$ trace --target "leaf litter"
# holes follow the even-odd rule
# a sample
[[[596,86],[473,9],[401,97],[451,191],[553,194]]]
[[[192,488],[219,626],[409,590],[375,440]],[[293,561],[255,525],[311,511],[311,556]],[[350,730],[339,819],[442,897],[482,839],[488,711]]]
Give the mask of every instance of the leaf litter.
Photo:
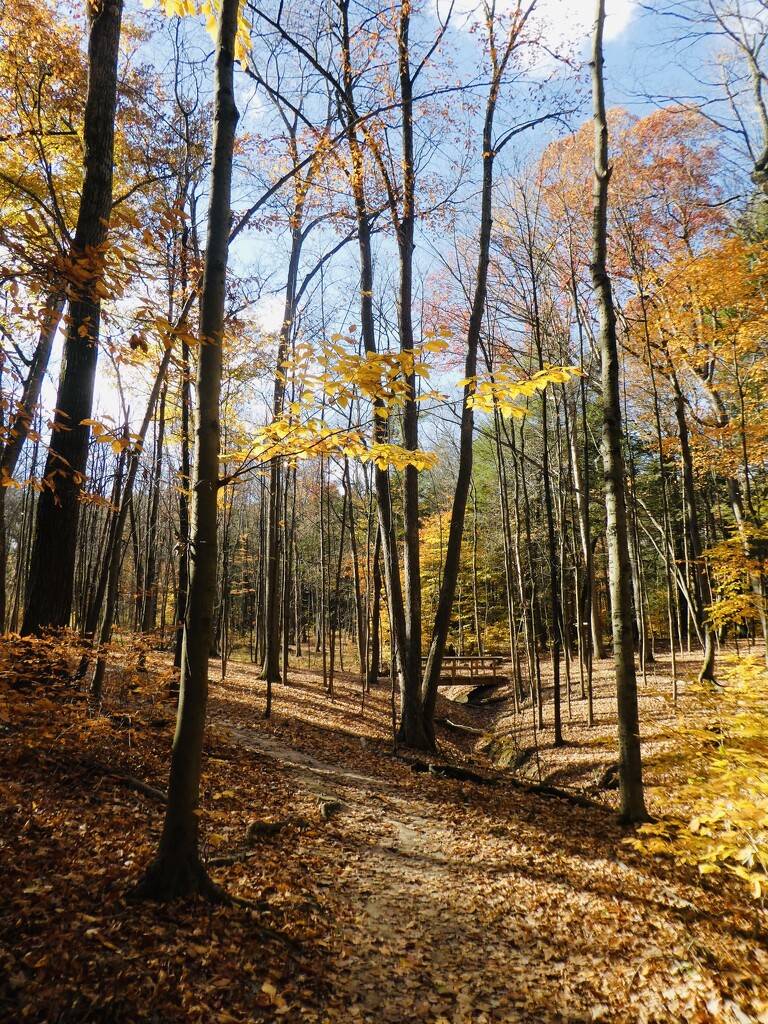
[[[768,1022],[768,953],[764,909],[734,883],[633,850],[611,811],[551,799],[515,786],[480,752],[478,736],[440,725],[437,762],[470,769],[494,781],[493,787],[422,772],[392,753],[390,693],[383,681],[362,701],[356,676],[338,673],[331,699],[316,672],[293,670],[287,684],[274,686],[274,714],[264,720],[264,686],[254,665],[231,662],[223,682],[213,664],[201,808],[203,854],[213,876],[228,892],[251,905],[212,907],[195,898],[168,905],[126,903],[126,892],[154,852],[162,823],[164,789],[175,713],[168,656],[150,653],[141,672],[127,647],[114,662],[100,714],[90,711],[82,687],[62,667],[67,655],[54,647],[43,655],[29,641],[0,643],[0,908],[0,1019],[49,1022],[239,1022],[254,1021],[461,1024],[623,1022]],[[585,730],[582,704],[575,700],[565,748],[554,751],[547,731],[538,735],[539,755],[525,766],[539,780],[594,793],[594,774],[614,759],[608,669],[597,695],[598,729]],[[474,730],[513,729],[521,746],[531,742],[530,728],[502,702],[493,708],[457,705],[440,696],[438,714]],[[640,708],[646,734],[668,713],[653,679]],[[649,774],[650,805],[669,798]]]

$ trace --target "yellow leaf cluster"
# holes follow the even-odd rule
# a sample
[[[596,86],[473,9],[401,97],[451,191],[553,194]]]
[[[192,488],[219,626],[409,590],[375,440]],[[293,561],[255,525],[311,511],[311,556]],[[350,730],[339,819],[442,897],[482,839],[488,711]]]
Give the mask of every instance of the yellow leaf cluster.
[[[205,19],[206,29],[215,41],[217,30],[217,19],[220,8],[220,0],[160,0],[160,7],[168,17],[180,17],[202,15]],[[243,12],[243,6],[241,3],[238,15],[238,26],[235,44],[235,58],[243,65],[252,46],[250,35],[250,26]],[[147,10],[155,7],[155,0],[141,0],[142,4]]]
[[[527,410],[518,403],[518,399],[531,397],[538,392],[543,391],[549,384],[566,383],[573,375],[581,375],[581,371],[578,367],[548,366],[529,377],[522,377],[517,371],[502,367],[491,376],[467,378],[460,381],[458,386],[468,387],[470,394],[467,402],[479,411],[490,413],[496,407],[504,417],[522,417]]]
[[[759,656],[725,658],[721,688],[698,686],[692,691],[701,709],[707,712],[706,724],[692,724],[690,715],[680,714],[670,738],[674,742],[676,761],[691,774],[678,795],[682,805],[692,808],[688,817],[678,814],[641,826],[638,837],[627,842],[649,853],[671,855],[681,862],[696,866],[702,875],[727,872],[741,879],[758,899],[768,890],[768,670]]]

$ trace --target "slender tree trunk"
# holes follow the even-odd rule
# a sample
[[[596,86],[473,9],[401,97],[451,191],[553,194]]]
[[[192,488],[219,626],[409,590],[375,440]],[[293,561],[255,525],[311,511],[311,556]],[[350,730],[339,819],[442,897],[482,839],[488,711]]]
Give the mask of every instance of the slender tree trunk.
[[[265,587],[265,652],[261,678],[270,682],[280,682],[280,656],[281,566],[285,553],[281,548],[281,511],[284,498],[283,493],[281,457],[275,455],[270,461],[267,512],[267,541]],[[285,395],[285,374],[283,366],[289,355],[294,316],[299,262],[303,240],[301,225],[305,200],[301,196],[295,204],[292,219],[292,243],[284,305],[283,320],[279,334],[273,392],[272,409],[273,418],[277,419],[282,415]]]
[[[289,652],[291,624],[291,599],[294,588],[293,577],[298,573],[298,563],[294,560],[296,521],[296,499],[297,495],[296,478],[296,468],[292,467],[287,474],[285,492],[283,543],[284,558],[283,563],[283,590],[282,631],[283,637],[282,660],[282,682],[288,683]],[[296,636],[296,656],[300,657],[301,647],[297,624],[295,622]]]
[[[524,521],[526,560],[524,568],[521,558],[519,571],[523,580],[523,568],[528,580],[526,595],[526,603],[529,632],[528,639],[530,653],[532,696],[536,703],[539,730],[544,727],[542,681],[538,639],[542,631],[540,622],[538,584],[534,570],[534,555],[531,525],[531,504],[525,469],[525,434],[521,422],[521,436],[519,456],[519,464],[516,459],[516,516],[519,524],[519,492],[522,491],[524,510]],[[516,454],[515,444],[513,439],[513,450]]]
[[[422,634],[422,607],[419,532],[419,473],[415,466],[407,465],[403,472],[403,513],[404,531],[403,554],[405,605],[404,668],[402,682],[409,692],[402,695],[399,740],[407,746],[430,746],[429,730],[425,730],[420,715],[419,685],[421,678]],[[400,272],[397,311],[401,352],[411,352],[414,347],[412,312],[414,231],[415,227],[415,183],[413,104],[413,84],[411,78],[409,37],[411,4],[405,1],[400,7],[400,22],[398,28],[398,71],[400,91],[402,155],[402,212],[397,225],[397,236]],[[403,444],[408,451],[415,451],[418,447],[418,409],[416,389],[418,377],[412,369],[405,375],[408,390],[403,409]]]
[[[93,611],[89,618],[90,635],[95,634],[97,618],[103,602],[104,608],[99,636],[100,651],[90,689],[91,700],[98,702],[102,697],[106,658],[102,648],[110,642],[117,608],[118,589],[122,559],[122,538],[126,520],[133,496],[133,489],[140,462],[141,449],[161,391],[164,384],[171,353],[169,347],[163,355],[148,402],[143,422],[140,427],[136,445],[130,455],[130,462],[117,513],[113,518],[105,554],[104,570],[101,574],[93,605]]]
[[[113,547],[121,538],[116,539],[117,520],[122,510],[127,515],[127,501],[123,501],[123,478],[129,456],[129,425],[126,419],[123,429],[123,436],[126,446],[120,453],[113,483],[111,498],[111,506],[106,515],[103,543],[99,545],[99,561],[100,569],[90,591],[88,604],[81,631],[81,638],[86,647],[77,672],[77,678],[81,679],[85,676],[89,661],[89,653],[98,627],[109,579],[109,567],[111,560]]]
[[[491,60],[491,79],[485,111],[482,138],[482,177],[477,258],[474,289],[465,343],[464,376],[468,381],[463,390],[459,431],[459,462],[450,519],[448,539],[437,608],[422,686],[421,703],[422,707],[421,746],[434,747],[434,712],[459,572],[465,516],[473,465],[474,409],[470,402],[473,387],[472,380],[477,372],[477,357],[485,312],[493,214],[494,163],[496,155],[494,139],[494,119],[505,71],[524,23],[524,18],[512,28],[502,48],[497,47],[493,10],[486,8]]]
[[[365,678],[366,664],[367,632],[366,627],[367,617],[364,611],[358,547],[355,526],[355,520],[352,489],[351,485],[348,460],[345,456],[343,482],[349,505],[350,546],[352,559],[355,611],[355,633],[358,653],[359,669],[361,682]]]
[[[542,426],[542,473],[547,529],[547,546],[550,577],[550,602],[552,614],[551,639],[551,654],[553,674],[553,689],[554,747],[562,746],[560,655],[562,647],[562,611],[560,599],[560,566],[557,549],[550,467],[548,419],[549,421],[548,396],[545,391],[541,394]],[[544,368],[543,355],[538,326],[535,330],[540,371]],[[538,312],[536,313],[536,324],[538,325]]]
[[[477,582],[479,573],[478,556],[478,513],[476,488],[473,481],[471,487],[472,515],[472,598],[473,620],[477,654],[482,656],[484,652],[484,646],[480,620],[479,610],[478,587]]]
[[[320,486],[319,490],[320,508],[320,591],[318,636],[321,646],[323,685],[325,690],[329,695],[333,696],[332,677],[329,685],[327,630],[329,621],[328,598],[329,589],[328,578],[328,566],[330,529],[327,523],[328,515],[328,503],[325,496],[326,492],[324,468],[324,460],[321,455],[320,464]]]
[[[699,525],[692,454],[689,441],[684,398],[676,375],[673,371],[672,377],[675,399],[675,412],[678,425],[683,473],[683,485],[686,508],[686,532],[690,553],[690,560],[695,576],[694,592],[696,604],[695,611],[698,625],[703,634],[704,646],[702,665],[699,672],[699,680],[713,682],[715,678],[715,633],[708,620],[708,608],[713,602],[707,569],[702,558],[703,547]]]
[[[391,507],[390,477],[387,468],[375,465],[374,475],[391,635],[397,663],[392,665],[392,673],[398,672],[401,682],[401,732],[406,725],[403,741],[412,746],[429,746],[429,737],[424,734],[421,726],[418,693],[418,676],[414,681],[409,672],[410,663],[405,659],[406,641],[406,616],[395,530]],[[347,1],[339,4],[342,21],[342,47],[345,65],[343,102],[346,136],[353,168],[352,187],[358,233],[358,247],[360,262],[359,298],[360,302],[360,332],[365,352],[376,355],[377,349],[373,299],[372,215],[368,208],[363,175],[363,155],[357,132],[357,112],[355,107]],[[373,439],[376,444],[386,444],[388,440],[388,411],[380,398],[373,402]]]
[[[166,813],[157,855],[133,891],[134,898],[170,899],[194,891],[216,899],[222,893],[210,880],[199,856],[199,794],[208,687],[208,660],[212,634],[216,580],[220,429],[219,410],[233,155],[238,114],[234,98],[233,76],[239,0],[221,0],[218,23],[214,93],[214,133],[210,199],[200,326],[202,342],[198,362],[192,514],[191,575],[186,618],[177,724],[174,738]]]
[[[616,320],[606,259],[608,188],[610,170],[608,162],[608,130],[605,111],[603,71],[603,33],[605,17],[605,0],[597,0],[592,59],[592,72],[595,138],[595,160],[592,259],[591,272],[599,320],[599,339],[602,367],[603,411],[603,458],[606,506],[606,528],[609,560],[613,642],[617,692],[621,805],[621,818],[629,823],[647,820],[643,788],[637,691],[632,631],[631,570],[627,525],[624,469],[621,439],[622,431]]]
[[[174,652],[174,667],[180,670],[183,641],[184,624],[189,582],[189,545],[190,535],[189,512],[189,491],[191,479],[191,468],[189,439],[190,435],[190,411],[191,401],[189,345],[182,339],[181,348],[181,386],[180,391],[181,413],[181,478],[179,490],[179,524],[178,539],[175,548],[178,555],[178,571],[175,610],[176,634]]]
[[[498,410],[494,408],[494,430],[496,462],[499,492],[499,502],[502,525],[508,624],[510,641],[510,654],[513,672],[513,691],[515,712],[519,711],[520,700],[522,696],[522,685],[519,644],[519,633],[515,595],[515,585],[513,567],[512,534],[509,506],[509,492],[507,470],[501,443],[501,432],[502,418]]]
[[[377,528],[372,561],[372,591],[370,641],[370,655],[367,674],[367,689],[370,690],[376,683],[378,679],[380,662],[380,642],[381,598],[382,581],[381,566],[381,545],[380,532]]]
[[[155,629],[157,616],[158,598],[158,531],[159,511],[162,476],[162,464],[165,423],[165,407],[167,386],[164,379],[159,401],[157,429],[155,440],[155,453],[149,502],[149,513],[147,527],[146,561],[143,591],[143,606],[141,628],[142,632],[149,632]]]
[[[342,642],[342,628],[340,612],[341,590],[341,580],[348,498],[346,487],[343,492],[338,555],[334,579],[333,600],[329,601],[330,621],[330,658],[328,691],[331,696],[334,692],[335,643],[337,637],[340,653]],[[329,516],[329,556],[330,554],[330,514]],[[330,578],[329,580],[329,593],[330,591]]]
[[[3,633],[6,616],[6,577],[7,555],[5,499],[8,491],[6,484],[13,476],[22,450],[34,418],[34,411],[39,401],[44,377],[48,365],[53,344],[64,310],[65,296],[63,291],[55,291],[48,295],[42,314],[42,322],[39,336],[16,412],[9,425],[6,442],[2,447],[0,457],[0,633]]]
[[[667,596],[668,621],[673,700],[677,700],[677,675],[675,635],[675,613],[676,603],[675,598],[672,526],[669,506],[667,469],[663,448],[663,440],[658,391],[647,329],[644,300],[643,301],[643,321],[645,330],[646,350],[653,395],[654,422],[656,435],[662,498],[662,515],[665,577]]]

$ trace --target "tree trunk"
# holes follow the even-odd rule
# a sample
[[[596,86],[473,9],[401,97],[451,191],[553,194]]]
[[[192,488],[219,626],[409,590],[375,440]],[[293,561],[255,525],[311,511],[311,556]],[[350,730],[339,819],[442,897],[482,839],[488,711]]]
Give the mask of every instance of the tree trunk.
[[[374,477],[391,635],[401,686],[401,729],[403,742],[413,747],[430,747],[431,739],[422,729],[419,694],[419,676],[412,677],[410,673],[411,662],[406,656],[406,614],[395,530],[392,514],[389,471],[386,467],[375,465]],[[355,104],[355,80],[352,70],[352,45],[350,34],[348,0],[340,3],[342,56],[344,68],[342,94],[339,98],[342,105],[346,136],[353,170],[351,185],[355,207],[360,265],[359,297],[360,303],[360,331],[365,353],[377,353],[377,338],[373,301],[372,214],[368,207],[363,172],[364,162],[358,131],[359,119]],[[388,440],[388,410],[381,398],[373,402],[373,439],[375,444],[386,444]],[[392,663],[393,679],[397,667]]]
[[[494,117],[505,71],[525,19],[515,24],[501,49],[496,47],[494,15],[491,9],[486,8],[492,69],[490,86],[485,110],[482,138],[482,180],[480,204],[480,218],[475,283],[465,343],[464,378],[468,381],[463,391],[459,432],[459,461],[449,526],[449,534],[437,607],[421,692],[421,746],[428,749],[434,747],[434,712],[459,572],[465,516],[473,465],[474,409],[470,402],[477,370],[477,357],[486,305],[487,286],[493,216],[493,191],[495,151],[494,144]]]
[[[381,540],[380,531],[377,527],[372,560],[372,587],[371,610],[370,645],[370,656],[367,673],[367,689],[369,690],[377,683],[380,663],[380,636],[381,596],[382,580],[380,554],[381,550]]]
[[[281,511],[284,502],[281,459],[279,455],[270,459],[267,513],[267,540],[265,586],[265,653],[261,678],[271,683],[280,681],[281,563],[286,554],[281,548]],[[278,419],[283,413],[285,390],[285,377],[283,366],[289,355],[289,345],[293,327],[299,261],[304,237],[301,228],[305,197],[299,193],[292,216],[292,243],[284,305],[283,320],[279,334],[273,392],[272,413],[274,419]]]
[[[189,429],[191,401],[189,347],[186,341],[182,340],[181,349],[181,386],[180,391],[181,413],[181,478],[179,490],[179,529],[176,550],[178,554],[178,572],[175,611],[176,634],[174,652],[174,667],[180,670],[183,641],[184,624],[189,584],[189,540],[190,536],[189,515],[189,494],[191,467],[189,441]]]
[[[73,280],[52,436],[44,473],[45,486],[38,503],[34,543],[31,560],[27,606],[21,632],[38,633],[47,626],[66,626],[70,619],[82,489],[87,460],[99,338],[100,299],[103,277],[103,250],[107,237],[112,204],[115,116],[117,97],[117,69],[123,0],[97,0],[89,4],[89,74],[84,123],[84,177],[71,260],[78,273]]]
[[[162,465],[165,424],[165,410],[167,386],[164,379],[159,402],[153,469],[149,501],[149,510],[147,528],[146,561],[143,589],[143,602],[141,631],[145,633],[153,631],[156,627],[158,600],[158,531],[159,511],[162,477]]]
[[[122,538],[125,524],[133,495],[133,489],[140,462],[141,449],[161,391],[165,384],[165,380],[172,350],[168,347],[164,352],[148,402],[135,447],[130,456],[130,462],[118,510],[111,523],[105,555],[105,565],[101,574],[86,628],[88,638],[95,633],[99,613],[103,601],[105,605],[99,637],[99,648],[110,642],[117,606],[118,589],[122,556]],[[97,702],[101,699],[107,658],[100,649],[95,672],[90,687],[90,698]]]
[[[627,525],[624,469],[621,440],[622,429],[616,320],[607,263],[607,218],[609,170],[608,157],[608,131],[605,111],[602,44],[605,15],[605,0],[597,0],[592,59],[592,73],[595,135],[595,166],[593,203],[592,280],[599,320],[599,342],[602,367],[603,413],[602,449],[605,484],[606,520],[613,643],[617,691],[621,806],[621,816],[624,821],[637,822],[647,820],[643,789],[637,690],[632,629],[631,572]]]
[[[367,618],[363,608],[363,601],[359,557],[355,524],[355,517],[352,490],[349,471],[349,460],[345,457],[344,463],[343,484],[349,505],[350,548],[352,560],[355,612],[355,632],[358,655],[359,670],[361,682],[365,678],[366,664],[367,632],[366,626]]]
[[[707,620],[708,607],[713,603],[707,568],[702,559],[703,548],[698,517],[693,462],[689,441],[684,398],[676,375],[673,371],[672,377],[675,399],[675,412],[678,425],[683,473],[683,485],[686,508],[686,531],[695,581],[694,593],[696,604],[695,612],[698,624],[703,636],[704,646],[702,665],[699,672],[699,681],[715,682],[715,642],[714,631]]]
[[[210,200],[201,311],[201,345],[198,362],[192,507],[191,575],[186,616],[178,713],[172,756],[165,821],[157,855],[133,891],[134,898],[168,899],[194,892],[221,899],[221,891],[210,881],[199,855],[199,794],[208,687],[208,659],[212,635],[217,563],[217,504],[220,439],[219,410],[233,155],[238,114],[234,99],[233,76],[239,0],[221,0],[218,22],[214,95],[214,132]]]
[[[404,532],[403,555],[405,606],[405,628],[402,685],[410,690],[402,696],[399,741],[409,746],[431,746],[431,740],[420,719],[420,696],[422,641],[422,607],[419,528],[419,473],[415,466],[407,465],[403,472],[403,526]],[[397,306],[400,352],[411,352],[414,347],[412,311],[413,301],[413,258],[416,209],[413,122],[413,83],[411,77],[409,42],[410,20],[410,3],[401,3],[398,31],[398,71],[400,90],[402,157],[402,213],[397,224],[397,237],[400,275]],[[418,407],[416,391],[418,378],[414,370],[405,375],[407,394],[403,408],[403,446],[411,452],[418,449]]]
[[[5,511],[6,483],[12,478],[34,417],[34,410],[39,401],[43,380],[49,361],[54,339],[60,323],[65,303],[64,291],[54,291],[47,298],[42,315],[42,323],[38,340],[18,405],[17,410],[7,431],[8,440],[2,447],[0,458],[0,634],[4,629],[6,614],[6,578],[7,560]]]

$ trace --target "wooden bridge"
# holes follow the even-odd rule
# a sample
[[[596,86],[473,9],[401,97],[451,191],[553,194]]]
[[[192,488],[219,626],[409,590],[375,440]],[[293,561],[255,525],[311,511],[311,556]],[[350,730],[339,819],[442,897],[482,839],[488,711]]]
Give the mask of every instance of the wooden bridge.
[[[479,685],[481,679],[484,685],[499,685],[508,681],[507,676],[499,672],[500,667],[508,660],[502,656],[488,655],[452,655],[443,657],[440,686],[465,685],[473,685],[477,679]],[[427,659],[422,657],[422,663],[426,664]],[[491,675],[491,682],[487,680],[487,675]]]

